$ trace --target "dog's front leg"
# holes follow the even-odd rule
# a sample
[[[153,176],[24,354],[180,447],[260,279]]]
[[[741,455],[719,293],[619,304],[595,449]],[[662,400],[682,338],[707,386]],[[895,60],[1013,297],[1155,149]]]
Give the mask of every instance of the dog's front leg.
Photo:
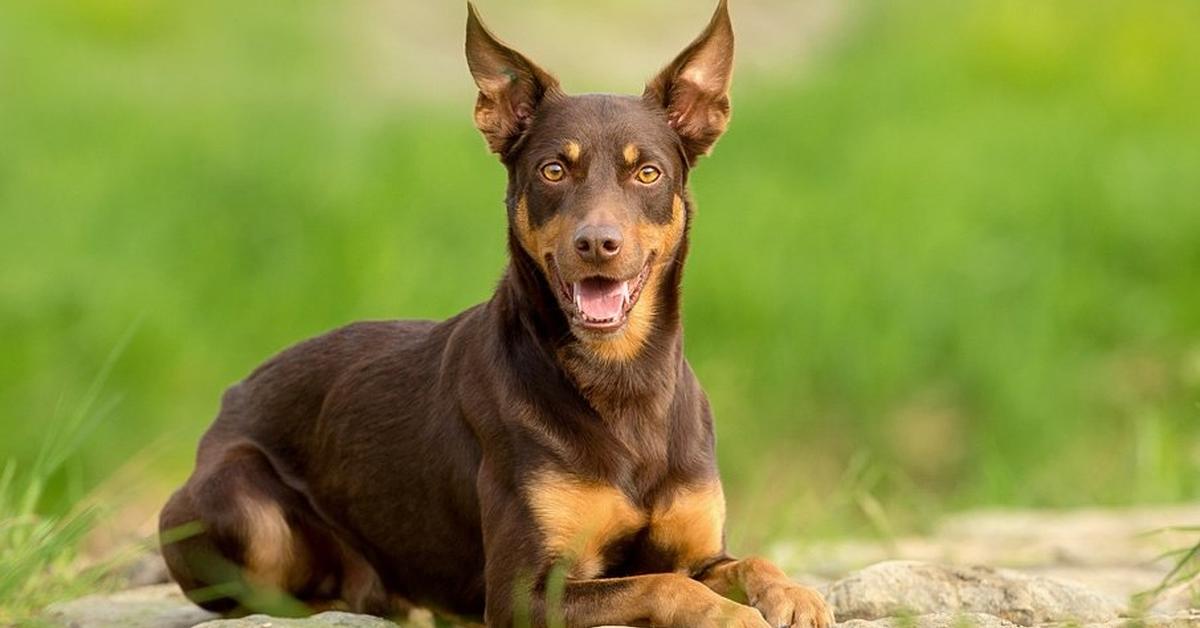
[[[566,581],[559,600],[536,584],[532,591],[516,593],[529,599],[529,624],[541,628],[553,624],[559,616],[567,628],[585,628],[604,625],[647,626],[670,628],[771,628],[759,611],[723,597],[697,581],[679,574],[653,574],[638,576]],[[495,590],[489,581],[486,623],[492,628],[513,626],[514,617],[513,606],[504,598],[512,594],[502,589]]]
[[[793,582],[776,566],[763,558],[749,558],[738,560],[730,558],[717,563],[704,571],[698,578],[714,591],[728,597],[744,597],[750,605],[759,610],[771,626],[781,628],[827,628],[835,624],[832,611],[818,592]]]
[[[758,610],[722,596],[698,580],[676,573],[666,573],[614,578],[581,578],[568,576],[561,589],[550,585],[553,567],[558,561],[542,552],[529,538],[518,533],[529,529],[519,518],[511,518],[485,530],[486,625],[492,628],[510,628],[521,618],[521,622],[539,628],[554,625],[560,617],[567,628],[584,628],[605,625],[646,626],[672,628],[771,628]]]
[[[503,485],[492,480],[496,476],[485,467],[480,478],[484,538],[486,599],[485,622],[490,628],[509,628],[520,619],[536,627],[550,626],[560,616],[568,628],[583,628],[604,625],[656,626],[674,628],[771,628],[759,611],[721,596],[699,581],[677,573],[664,573],[615,578],[596,578],[600,570],[593,561],[599,557],[577,556],[561,589],[550,585],[555,565],[562,565],[565,557],[546,547],[544,529],[549,524],[533,520],[519,498],[505,491]],[[589,499],[596,500],[600,494],[588,493]]]
[[[605,625],[643,625],[679,628],[689,627],[712,628],[768,628],[768,624],[757,610],[722,597],[695,580],[679,574],[654,574],[642,576],[574,581],[568,581],[565,588],[562,607],[566,625],[572,628]]]

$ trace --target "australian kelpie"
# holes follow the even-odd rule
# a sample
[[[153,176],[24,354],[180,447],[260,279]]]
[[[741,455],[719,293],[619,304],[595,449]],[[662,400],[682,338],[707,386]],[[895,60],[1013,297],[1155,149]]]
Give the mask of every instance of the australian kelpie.
[[[218,418],[201,440],[194,472],[160,514],[164,532],[193,526],[196,533],[162,547],[171,572],[188,596],[206,608],[233,613],[245,599],[237,591],[273,591],[313,608],[339,607],[388,617],[416,604],[496,626],[564,624],[571,627],[611,624],[693,627],[826,627],[834,618],[817,592],[795,584],[765,559],[734,559],[725,552],[723,491],[718,477],[710,407],[683,353],[679,294],[693,208],[687,188],[689,172],[728,126],[734,35],[724,0],[702,34],[648,84],[640,97],[565,94],[554,77],[494,37],[469,5],[465,53],[478,90],[474,123],[507,169],[508,267],[492,299],[441,323],[418,321],[357,323],[299,344],[273,358],[225,393]]]

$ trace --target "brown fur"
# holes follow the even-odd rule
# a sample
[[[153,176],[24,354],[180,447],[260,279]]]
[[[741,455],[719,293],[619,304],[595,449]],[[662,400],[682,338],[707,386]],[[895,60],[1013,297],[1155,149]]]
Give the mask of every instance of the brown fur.
[[[201,533],[162,547],[169,569],[188,595],[206,608],[233,613],[244,599],[225,585],[284,593],[317,608],[335,607],[388,616],[417,605],[505,628],[525,600],[535,627],[561,613],[569,627],[608,624],[672,626],[828,626],[833,619],[816,593],[792,583],[761,559],[734,560],[724,552],[724,498],[717,472],[711,411],[682,350],[680,291],[694,209],[686,188],[690,170],[728,125],[733,36],[724,1],[706,30],[637,97],[565,95],[551,75],[491,35],[470,8],[466,52],[478,88],[475,124],[508,171],[509,266],[491,299],[444,322],[406,321],[356,323],[288,348],[225,392],[219,415],[199,443],[195,472],[162,509],[162,530],[199,521]],[[642,287],[637,300],[613,327],[582,319],[565,288],[591,280]],[[560,565],[567,570],[560,598],[551,598],[551,576]],[[662,174],[648,183],[635,175],[649,165]]]

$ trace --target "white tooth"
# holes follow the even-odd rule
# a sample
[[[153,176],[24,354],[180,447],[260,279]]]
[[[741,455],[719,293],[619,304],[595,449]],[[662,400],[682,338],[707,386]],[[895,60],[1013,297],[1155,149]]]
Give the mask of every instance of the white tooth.
[[[573,300],[575,305],[577,309],[582,310],[581,301],[581,295],[579,285],[579,283],[572,283],[573,291]]]
[[[621,286],[621,290],[623,301],[623,305],[628,304],[630,300],[629,282],[622,282]]]

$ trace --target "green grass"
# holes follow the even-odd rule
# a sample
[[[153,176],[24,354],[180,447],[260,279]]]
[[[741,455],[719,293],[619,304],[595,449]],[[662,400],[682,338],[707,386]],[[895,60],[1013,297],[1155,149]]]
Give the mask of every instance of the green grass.
[[[1190,607],[1194,608],[1200,601],[1200,538],[1193,546],[1180,548],[1164,553],[1160,558],[1169,560],[1175,564],[1156,587],[1133,596],[1134,608],[1145,609],[1163,601],[1163,597],[1172,593],[1181,594],[1190,598]],[[1152,531],[1151,534],[1166,532],[1200,533],[1200,526],[1186,526]]]
[[[34,472],[18,477],[16,463],[9,462],[0,473],[0,625],[11,625],[32,618],[45,604],[93,591],[106,579],[104,570],[80,566],[78,550],[95,519],[95,512],[86,506],[61,515],[44,515],[36,510],[37,501],[41,496],[38,485],[47,478]]]
[[[755,547],[774,535],[904,532],[943,510],[983,504],[1062,506],[1190,499],[1200,496],[1200,121],[1200,40],[1194,37],[1200,6],[1189,0],[975,0],[861,4],[839,40],[804,66],[738,74],[733,128],[692,178],[699,207],[685,292],[687,351],[715,406],[736,546]],[[375,92],[349,58],[354,44],[334,5],[130,0],[48,1],[0,5],[0,432],[0,457],[26,469],[58,399],[77,395],[133,320],[142,323],[108,380],[122,403],[90,432],[85,446],[48,477],[37,512],[67,514],[75,497],[150,444],[159,442],[158,489],[163,491],[189,471],[196,439],[214,413],[221,390],[276,350],[332,327],[363,318],[445,317],[488,297],[504,262],[503,174],[470,124],[471,100],[415,106]]]
[[[109,354],[74,411],[47,417],[40,444],[28,468],[23,468],[15,458],[9,458],[0,470],[0,626],[34,621],[41,608],[52,602],[115,586],[120,582],[119,567],[131,557],[127,547],[112,551],[102,559],[85,559],[80,550],[92,528],[113,504],[107,503],[75,473],[60,497],[67,505],[57,508],[46,508],[47,490],[53,478],[65,471],[69,462],[79,457],[87,436],[116,406],[116,400],[103,395],[106,379],[133,333],[132,328]]]

